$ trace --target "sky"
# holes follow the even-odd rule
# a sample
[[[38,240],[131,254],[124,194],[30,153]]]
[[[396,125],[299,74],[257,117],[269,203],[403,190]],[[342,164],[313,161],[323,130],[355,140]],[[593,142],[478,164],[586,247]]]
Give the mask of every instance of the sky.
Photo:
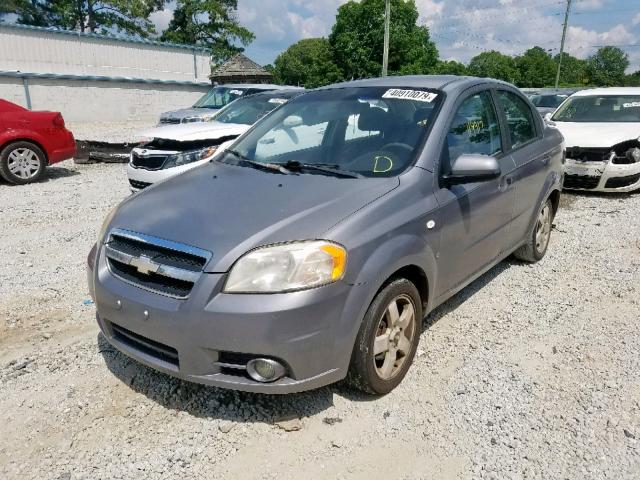
[[[430,27],[432,38],[438,47],[442,59],[466,62],[471,58],[484,50],[496,50],[510,54],[518,54],[535,45],[552,50],[553,55],[559,51],[566,0],[415,0],[420,14],[420,22]],[[260,64],[272,63],[278,54],[300,39],[328,35],[334,22],[337,8],[347,0],[238,0],[238,14],[239,22],[254,32],[256,38],[246,49],[246,54]],[[565,50],[580,58],[585,58],[596,50],[598,45],[610,44],[618,45],[629,54],[631,72],[640,69],[640,0],[573,0]],[[166,10],[155,13],[153,19],[159,29],[165,28],[171,17],[171,3]]]

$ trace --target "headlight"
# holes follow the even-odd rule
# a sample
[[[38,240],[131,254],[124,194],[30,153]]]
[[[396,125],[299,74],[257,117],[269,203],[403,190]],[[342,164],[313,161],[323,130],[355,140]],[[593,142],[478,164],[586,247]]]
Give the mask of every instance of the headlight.
[[[326,241],[304,241],[291,243],[262,247],[249,252],[239,259],[232,268],[224,288],[226,293],[271,293],[293,291],[311,288],[331,283],[342,279],[345,271],[347,255],[346,251],[342,246]]]
[[[640,148],[636,147],[629,149],[626,153],[626,157],[630,160],[637,162],[640,162]]]
[[[112,220],[117,210],[118,206],[116,206],[109,211],[103,222],[99,235],[97,239],[97,243],[100,244],[104,242],[107,231]]]
[[[217,146],[213,146],[197,150],[184,152],[168,156],[162,168],[169,168],[183,165],[206,159],[212,156],[217,149]]]

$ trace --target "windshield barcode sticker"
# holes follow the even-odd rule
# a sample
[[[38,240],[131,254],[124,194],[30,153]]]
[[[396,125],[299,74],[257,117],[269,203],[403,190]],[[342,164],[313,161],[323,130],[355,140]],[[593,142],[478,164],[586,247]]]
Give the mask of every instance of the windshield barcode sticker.
[[[282,98],[272,98],[268,100],[269,103],[282,104],[286,103],[287,100]]]
[[[390,98],[411,100],[425,102],[430,103],[437,97],[436,93],[424,91],[415,90],[393,89],[388,89],[382,96],[382,98]]]
[[[623,108],[635,108],[640,107],[640,102],[629,102],[623,104]]]
[[[242,95],[242,90],[237,90],[233,89],[235,90],[230,90],[229,93],[233,95]]]

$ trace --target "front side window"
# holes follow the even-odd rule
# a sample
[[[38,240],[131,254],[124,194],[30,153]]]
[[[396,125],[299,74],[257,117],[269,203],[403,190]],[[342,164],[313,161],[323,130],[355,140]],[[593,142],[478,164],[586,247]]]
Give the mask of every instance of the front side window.
[[[255,167],[261,164],[268,168],[279,167],[279,171],[300,174],[332,174],[329,170],[357,177],[387,177],[399,174],[411,164],[427,133],[444,94],[429,89],[376,87],[350,87],[315,91],[303,94],[288,102],[261,121],[234,146],[234,150],[220,157],[220,161]]]
[[[555,114],[552,119],[553,121],[566,122],[584,122],[611,123],[640,122],[640,95],[586,95],[584,96],[574,96],[569,98]]]
[[[220,109],[240,97],[245,93],[245,89],[222,87],[214,87],[196,102],[193,106],[193,108],[201,108]]]
[[[514,93],[506,91],[498,91],[498,100],[505,114],[512,148],[517,148],[537,137],[533,114],[530,108],[524,100]]]
[[[501,150],[501,139],[498,119],[489,92],[484,91],[467,98],[457,110],[447,136],[446,152],[448,153],[448,159],[451,163],[460,156],[466,154],[497,155]]]

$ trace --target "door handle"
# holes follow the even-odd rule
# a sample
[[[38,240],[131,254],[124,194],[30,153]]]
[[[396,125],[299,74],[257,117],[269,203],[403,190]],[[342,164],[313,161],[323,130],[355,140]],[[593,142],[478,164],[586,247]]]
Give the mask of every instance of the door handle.
[[[546,166],[547,164],[548,166],[551,160],[551,156],[550,155],[546,155],[541,158],[541,160],[542,164]]]
[[[510,188],[513,183],[513,177],[509,175],[505,175],[501,180],[499,187],[500,191],[505,191],[509,188]]]

